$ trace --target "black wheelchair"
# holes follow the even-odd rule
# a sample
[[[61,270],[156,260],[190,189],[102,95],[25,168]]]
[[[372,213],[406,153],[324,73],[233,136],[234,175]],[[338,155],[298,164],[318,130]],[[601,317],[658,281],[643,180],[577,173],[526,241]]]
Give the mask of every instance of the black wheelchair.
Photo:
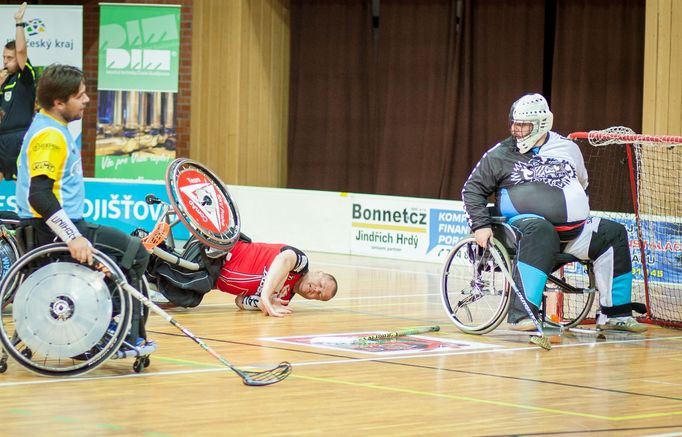
[[[4,278],[13,264],[16,262],[21,255],[21,250],[16,240],[15,236],[16,228],[19,223],[19,218],[14,212],[0,211],[0,279]],[[5,304],[4,301],[2,307],[4,308]]]
[[[489,333],[498,327],[507,317],[514,292],[502,268],[511,273],[514,261],[517,236],[504,217],[494,217],[492,226],[494,238],[485,250],[477,244],[473,235],[466,236],[456,243],[447,256],[442,273],[440,287],[442,303],[451,321],[464,333],[479,335]],[[560,253],[556,258],[554,272],[549,275],[540,310],[540,323],[544,326],[552,326],[562,329],[572,328],[580,324],[588,315],[592,309],[596,291],[592,263],[580,260],[569,254]],[[490,251],[495,249],[504,265],[500,266]]]
[[[141,347],[126,343],[127,348],[123,348],[131,321],[133,308],[130,294],[120,284],[126,281],[124,274],[113,260],[100,252],[95,252],[93,266],[77,263],[71,258],[68,248],[64,243],[54,243],[34,249],[23,255],[13,264],[0,284],[0,300],[5,305],[12,303],[11,311],[2,311],[0,318],[0,340],[3,346],[3,354],[0,360],[0,371],[6,371],[8,355],[31,372],[48,376],[75,376],[95,369],[108,359],[135,357],[134,371],[139,372],[150,364],[149,356],[156,348],[152,341]]]
[[[126,340],[133,315],[133,299],[139,300],[144,308],[158,313],[173,325],[180,326],[148,299],[149,285],[145,277],[139,290],[129,285],[120,267],[109,256],[95,250],[93,265],[81,264],[72,259],[65,243],[54,243],[26,251],[26,235],[16,235],[0,222],[0,265],[2,276],[0,284],[0,300],[2,307],[0,318],[0,340],[3,350],[0,359],[0,373],[6,372],[8,356],[33,373],[48,376],[75,376],[94,370],[109,359],[136,358],[132,369],[138,373],[150,365],[149,355],[156,350],[156,343],[148,341],[142,345],[129,344]],[[189,228],[196,239],[218,250],[229,250],[239,237],[239,216],[235,205],[221,181],[206,168],[189,159],[177,159],[170,164],[166,176],[166,185],[171,204],[164,204],[164,210],[154,230],[141,240],[148,250],[158,256],[171,257],[157,246],[171,237],[170,226],[181,222]],[[147,196],[147,203],[160,203],[154,196]]]

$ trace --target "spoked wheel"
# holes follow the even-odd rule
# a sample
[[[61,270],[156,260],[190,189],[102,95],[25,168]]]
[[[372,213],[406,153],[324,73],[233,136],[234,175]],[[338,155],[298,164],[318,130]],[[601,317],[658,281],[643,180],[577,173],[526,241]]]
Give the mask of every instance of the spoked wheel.
[[[170,202],[178,217],[188,229],[192,235],[204,244],[219,251],[226,251],[232,248],[239,238],[241,224],[237,207],[223,182],[211,171],[200,163],[184,158],[173,160],[166,171],[166,184]]]
[[[510,288],[501,270],[490,253],[489,249],[482,249],[476,242],[473,236],[468,236],[459,241],[453,248],[446,259],[441,279],[441,296],[444,307],[449,317],[457,327],[465,333],[476,334],[484,334],[493,330],[502,322],[508,311],[510,303]],[[503,246],[496,239],[492,242],[501,254],[507,269],[510,269],[509,255]]]
[[[33,250],[22,257],[14,264],[0,285],[0,301],[5,301],[8,296],[14,296],[12,310],[0,315],[0,340],[7,354],[27,369],[38,374],[50,376],[74,376],[93,370],[118,350],[129,329],[132,313],[131,296],[111,278],[100,271],[73,261],[65,244],[56,243]],[[120,268],[108,257],[96,251],[94,260],[114,277],[123,278]]]
[[[546,317],[547,321],[565,328],[571,328],[580,324],[590,313],[593,308],[596,293],[594,276],[591,266],[586,266],[579,262],[571,262],[563,266],[552,275],[548,282],[548,288],[557,288],[559,292],[553,293],[547,293],[547,300]],[[551,278],[558,278],[558,282]]]
[[[8,273],[10,269],[20,257],[20,252],[12,231],[8,230],[4,225],[0,225],[0,279],[4,278]],[[9,295],[1,301],[1,307],[4,309],[7,304],[11,303],[12,296]]]

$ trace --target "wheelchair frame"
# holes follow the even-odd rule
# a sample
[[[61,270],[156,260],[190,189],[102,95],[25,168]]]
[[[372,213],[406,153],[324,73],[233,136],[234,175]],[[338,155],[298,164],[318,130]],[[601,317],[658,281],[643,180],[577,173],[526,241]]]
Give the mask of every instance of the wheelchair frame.
[[[453,247],[447,257],[442,271],[440,287],[442,303],[450,320],[463,332],[478,335],[489,333],[498,327],[507,316],[511,305],[511,286],[493,257],[489,248],[480,248],[472,234],[458,241]],[[553,283],[556,287],[546,287],[542,299],[540,323],[544,326],[552,326],[567,330],[578,325],[588,316],[593,304],[596,290],[591,262],[578,260],[570,255],[559,254],[554,272],[548,276],[548,284]],[[494,238],[491,243],[500,254],[507,270],[512,271],[516,235],[511,226],[505,223],[506,219],[495,217],[493,223]],[[561,311],[547,319],[546,296],[550,293],[555,294]],[[566,275],[564,269],[567,263],[580,263],[586,273],[581,275]],[[581,280],[587,284],[570,284],[568,279]]]
[[[148,354],[141,354],[146,350],[153,352],[157,347],[152,341],[141,347],[133,346],[132,352],[119,350],[130,328],[133,298],[141,302],[143,307],[159,315],[240,377],[245,385],[262,386],[280,382],[292,372],[291,363],[283,362],[272,368],[261,370],[247,370],[236,367],[156,305],[147,296],[130,285],[116,263],[98,250],[93,251],[94,265],[86,266],[72,261],[67,244],[55,243],[37,248],[20,257],[0,283],[0,302],[13,302],[12,311],[0,313],[0,341],[4,347],[0,359],[0,374],[7,369],[8,355],[33,373],[50,376],[74,376],[93,370],[109,358],[137,357],[134,369],[137,373],[149,365]],[[171,226],[170,205],[164,203],[164,211],[153,231],[142,239],[145,248],[160,256],[176,259],[182,265],[181,258],[157,248],[166,239],[173,251],[174,243],[171,227],[181,221],[187,226],[194,237],[216,250],[229,250],[240,237],[240,221],[238,211],[223,183],[207,168],[196,162],[182,158],[172,162],[166,173],[166,183],[176,219]],[[163,203],[149,194],[146,198],[147,203]],[[214,220],[204,229],[201,221],[207,217]],[[198,269],[199,265],[184,261],[185,267]],[[149,285],[143,280],[144,289]],[[192,208],[197,215],[189,213]]]
[[[144,304],[150,290],[147,278],[143,276],[141,293],[129,285],[116,263],[103,253],[95,250],[93,267],[72,261],[67,244],[57,243],[42,246],[23,254],[24,250],[15,237],[4,225],[19,225],[19,220],[0,219],[0,271],[2,278],[0,285],[0,300],[3,309],[10,303],[14,303],[12,310],[0,313],[0,338],[3,348],[0,358],[0,373],[7,371],[7,361],[10,356],[30,371],[45,376],[75,376],[94,370],[108,359],[135,358],[133,369],[137,374],[150,365],[149,354],[157,349],[153,341],[139,347],[125,342],[132,318],[132,295]],[[148,204],[163,203],[163,212],[150,236],[153,241],[143,241],[147,249],[161,258],[174,260],[184,267],[197,270],[201,267],[157,247],[165,239],[174,253],[175,243],[170,228],[181,221],[203,243],[210,243],[215,248],[230,248],[238,238],[240,222],[238,211],[223,183],[207,168],[192,160],[181,158],[173,161],[166,171],[166,185],[171,204],[163,202],[151,195],[145,197]],[[190,210],[202,209],[203,213],[214,211],[227,224],[222,230],[205,229]],[[189,198],[180,178],[188,175],[195,184],[198,178],[203,184],[199,197]],[[73,286],[83,276],[87,276],[88,280]],[[78,289],[87,289],[85,294]]]
[[[13,302],[12,311],[0,314],[0,340],[3,346],[3,353],[0,359],[0,371],[5,372],[8,355],[31,372],[48,376],[75,376],[95,369],[109,358],[124,358],[115,355],[124,342],[132,316],[132,303],[130,295],[115,282],[125,276],[113,260],[99,251],[94,252],[95,263],[103,265],[114,279],[109,279],[90,266],[77,263],[71,259],[68,247],[63,243],[54,243],[34,249],[22,256],[10,269],[0,285],[0,302]],[[148,355],[139,354],[133,369],[138,372],[149,365]],[[48,280],[51,286],[45,286]]]

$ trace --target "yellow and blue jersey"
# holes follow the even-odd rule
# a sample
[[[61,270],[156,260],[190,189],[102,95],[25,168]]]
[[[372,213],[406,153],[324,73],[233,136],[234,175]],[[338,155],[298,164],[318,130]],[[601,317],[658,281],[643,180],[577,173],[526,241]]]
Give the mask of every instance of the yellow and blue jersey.
[[[28,199],[30,188],[31,178],[43,175],[54,181],[53,193],[70,219],[79,220],[83,219],[84,205],[84,184],[80,149],[73,139],[65,123],[63,123],[41,110],[35,117],[24,138],[18,160],[18,170],[16,192],[18,215],[22,218],[36,218],[41,216],[31,206]]]

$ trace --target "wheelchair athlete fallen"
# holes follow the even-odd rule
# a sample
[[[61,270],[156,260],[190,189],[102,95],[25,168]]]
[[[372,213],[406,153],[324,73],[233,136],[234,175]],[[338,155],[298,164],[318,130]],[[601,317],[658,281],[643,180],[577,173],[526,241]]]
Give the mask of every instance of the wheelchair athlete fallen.
[[[235,304],[242,310],[260,310],[267,316],[283,317],[292,313],[288,305],[295,296],[313,300],[328,301],[336,295],[338,285],[335,278],[330,274],[320,271],[310,271],[307,256],[297,248],[283,244],[256,243],[241,233],[238,240],[229,251],[213,251],[195,238],[190,239],[180,251],[173,251],[163,244],[152,256],[147,273],[147,280],[163,298],[155,300],[168,306],[197,307],[206,293],[215,289],[235,295]]]

